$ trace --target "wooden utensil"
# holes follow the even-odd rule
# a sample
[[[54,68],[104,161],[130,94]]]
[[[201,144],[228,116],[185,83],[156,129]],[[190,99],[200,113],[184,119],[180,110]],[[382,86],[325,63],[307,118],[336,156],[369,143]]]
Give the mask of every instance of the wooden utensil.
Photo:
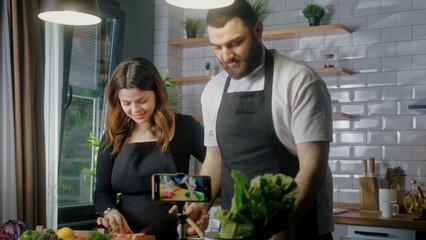
[[[193,220],[188,217],[186,220],[194,229],[201,238],[203,236],[203,232]]]
[[[392,183],[392,177],[391,177],[393,169],[392,168],[388,168],[387,171],[386,175],[386,179],[388,183],[388,189],[391,189]]]
[[[391,175],[391,184],[390,188],[392,189],[396,189],[398,184],[402,179],[405,175],[405,171],[399,167],[396,167],[392,170]]]
[[[363,212],[378,212],[379,210],[378,195],[378,184],[377,179],[374,174],[375,174],[375,159],[373,158],[369,158],[369,173],[368,177],[362,177],[359,179],[360,183],[360,211]]]

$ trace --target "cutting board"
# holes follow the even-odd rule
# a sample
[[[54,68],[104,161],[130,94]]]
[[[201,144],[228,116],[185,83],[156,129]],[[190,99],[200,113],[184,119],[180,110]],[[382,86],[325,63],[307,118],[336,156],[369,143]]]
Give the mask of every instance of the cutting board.
[[[361,177],[360,179],[359,177],[360,187],[360,211],[369,212],[378,212],[379,210],[378,193],[378,185],[377,178],[375,177]]]

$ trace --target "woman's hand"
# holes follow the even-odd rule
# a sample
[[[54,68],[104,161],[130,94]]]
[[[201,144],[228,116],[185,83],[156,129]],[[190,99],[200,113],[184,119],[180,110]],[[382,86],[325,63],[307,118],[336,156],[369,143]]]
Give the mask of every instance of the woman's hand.
[[[116,209],[113,209],[107,213],[108,214],[103,217],[98,217],[97,219],[97,223],[98,225],[102,225],[108,229],[112,229],[118,232],[123,233],[130,229],[126,220],[122,214]]]

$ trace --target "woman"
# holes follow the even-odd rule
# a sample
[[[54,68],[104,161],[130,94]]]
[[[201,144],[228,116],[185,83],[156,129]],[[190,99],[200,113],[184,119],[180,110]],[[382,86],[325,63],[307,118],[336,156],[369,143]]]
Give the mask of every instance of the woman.
[[[151,177],[153,173],[168,173],[181,172],[188,173],[190,155],[194,155],[197,159],[204,160],[205,148],[203,144],[203,129],[200,123],[189,116],[175,114],[168,104],[168,96],[166,87],[154,65],[146,59],[136,58],[119,64],[114,71],[107,87],[108,107],[106,131],[102,139],[97,161],[96,180],[96,187],[94,195],[94,205],[102,217],[98,218],[98,224],[123,232],[130,229],[134,232],[139,232],[145,227],[167,214],[173,204],[154,202],[151,198]],[[173,219],[149,234],[157,235],[157,239],[176,239],[176,221]],[[117,204],[117,193],[121,193],[120,199]]]

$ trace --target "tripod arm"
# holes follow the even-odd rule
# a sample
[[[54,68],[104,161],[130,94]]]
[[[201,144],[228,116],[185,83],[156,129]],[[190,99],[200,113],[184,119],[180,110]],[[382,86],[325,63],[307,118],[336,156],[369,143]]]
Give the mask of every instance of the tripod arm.
[[[177,202],[175,203],[177,206],[177,211],[176,218],[179,228],[179,235],[178,240],[185,240],[187,239],[186,236],[185,226],[186,220],[188,217],[189,216],[183,213],[183,207],[185,203],[186,202]]]

